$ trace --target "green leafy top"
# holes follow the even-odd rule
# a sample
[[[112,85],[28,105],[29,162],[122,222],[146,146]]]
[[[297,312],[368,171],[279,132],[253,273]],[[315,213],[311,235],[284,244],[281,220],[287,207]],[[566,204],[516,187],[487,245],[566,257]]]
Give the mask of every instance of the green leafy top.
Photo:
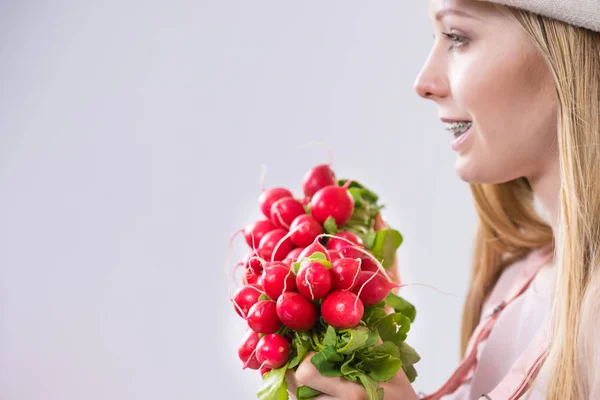
[[[412,383],[417,376],[414,366],[420,359],[418,353],[405,342],[406,338],[415,315],[414,306],[400,296],[390,294],[384,302],[374,306],[366,307],[363,319],[359,325],[350,329],[336,329],[320,320],[309,332],[294,332],[292,342],[292,355],[288,364],[265,375],[264,383],[258,393],[260,400],[273,400],[288,399],[282,393],[288,390],[284,377],[288,369],[294,370],[312,351],[311,362],[322,375],[330,377],[343,377],[364,386],[370,400],[383,399],[384,390],[378,384],[389,380],[402,368]],[[306,387],[299,387],[296,393],[297,399],[310,399],[319,395],[319,391]],[[399,308],[388,314],[384,308],[391,305]]]
[[[258,392],[258,400],[283,400],[288,398],[285,376],[286,371],[295,369],[310,354],[312,363],[323,376],[341,377],[363,385],[370,400],[383,400],[384,391],[379,384],[389,380],[402,369],[412,383],[416,378],[417,372],[414,366],[420,359],[418,353],[406,343],[407,335],[416,316],[416,309],[410,302],[391,292],[384,301],[371,307],[366,307],[362,320],[358,325],[350,329],[336,329],[328,324],[321,318],[310,331],[285,331],[292,334],[291,345],[291,354],[287,364],[264,375],[263,384]],[[361,238],[366,248],[388,269],[393,265],[396,251],[403,242],[403,238],[400,232],[390,228],[375,231],[375,219],[384,207],[379,204],[379,196],[358,182],[352,181],[347,187],[354,201],[355,208],[352,216],[346,224],[338,227],[332,216],[324,222],[324,232],[331,235],[341,231],[353,232]],[[332,266],[324,253],[317,252],[293,263],[292,268],[295,274],[306,262],[319,262],[328,268]],[[303,385],[296,390],[297,400],[305,400],[317,397],[321,393]],[[339,186],[344,186],[348,180],[342,179],[337,182]],[[325,246],[329,240],[325,238],[320,241]],[[393,309],[391,313],[386,312],[386,307]]]

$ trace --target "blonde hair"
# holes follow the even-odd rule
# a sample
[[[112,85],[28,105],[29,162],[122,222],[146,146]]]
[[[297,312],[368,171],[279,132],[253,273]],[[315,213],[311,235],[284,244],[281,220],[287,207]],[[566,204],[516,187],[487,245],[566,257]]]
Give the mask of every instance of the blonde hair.
[[[557,139],[560,161],[560,207],[555,238],[550,225],[536,212],[534,194],[526,179],[522,178],[501,184],[470,184],[479,219],[474,245],[472,276],[463,312],[461,336],[461,351],[464,355],[468,340],[479,321],[482,305],[504,269],[536,248],[554,245],[557,274],[552,316],[552,341],[546,361],[550,372],[547,398],[551,400],[580,400],[600,396],[600,378],[594,367],[600,365],[600,335],[595,329],[600,317],[600,138],[600,34],[521,10],[503,6],[496,6],[518,21],[540,51],[554,78],[558,107]]]

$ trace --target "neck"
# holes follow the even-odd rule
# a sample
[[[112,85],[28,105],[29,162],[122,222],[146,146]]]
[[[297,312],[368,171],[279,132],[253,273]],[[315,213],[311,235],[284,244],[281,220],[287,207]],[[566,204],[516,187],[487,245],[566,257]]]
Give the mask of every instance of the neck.
[[[549,224],[551,225],[554,236],[556,238],[559,214],[560,190],[561,185],[560,178],[560,166],[558,156],[547,165],[541,173],[527,178],[534,191],[535,196],[539,201]]]

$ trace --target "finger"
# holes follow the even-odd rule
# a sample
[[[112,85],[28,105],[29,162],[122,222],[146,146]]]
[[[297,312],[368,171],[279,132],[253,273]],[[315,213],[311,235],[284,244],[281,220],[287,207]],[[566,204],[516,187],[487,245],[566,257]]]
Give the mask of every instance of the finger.
[[[298,367],[295,376],[298,385],[305,385],[321,392],[325,395],[328,395],[333,398],[346,399],[360,399],[364,391],[363,387],[342,377],[327,377],[322,375],[310,361],[311,356],[306,358]]]
[[[296,400],[296,399],[295,395],[298,387],[300,386],[295,376],[295,372],[291,370],[288,370],[285,375],[286,382],[288,387],[287,389],[291,400]]]
[[[296,400],[296,392],[298,387],[303,385],[296,380],[294,371],[287,371],[285,377],[288,387],[287,388],[290,400]],[[325,394],[321,394],[312,400],[339,400],[336,398]]]
[[[401,284],[400,274],[399,272],[398,263],[398,259],[397,255],[395,255],[393,264],[389,269],[387,272],[390,277],[394,283]],[[395,289],[396,292],[400,289]]]
[[[381,213],[378,213],[375,218],[375,225],[374,227],[376,231],[388,228],[388,226],[386,222],[385,223],[385,218],[383,217]]]

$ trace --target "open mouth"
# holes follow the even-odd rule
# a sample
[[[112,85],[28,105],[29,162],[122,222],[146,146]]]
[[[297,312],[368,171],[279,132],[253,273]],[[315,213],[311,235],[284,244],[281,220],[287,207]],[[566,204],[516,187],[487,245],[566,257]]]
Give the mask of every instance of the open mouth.
[[[453,133],[454,137],[457,138],[461,137],[472,125],[472,121],[459,121],[461,122],[456,122],[446,123],[446,130],[447,130]]]

